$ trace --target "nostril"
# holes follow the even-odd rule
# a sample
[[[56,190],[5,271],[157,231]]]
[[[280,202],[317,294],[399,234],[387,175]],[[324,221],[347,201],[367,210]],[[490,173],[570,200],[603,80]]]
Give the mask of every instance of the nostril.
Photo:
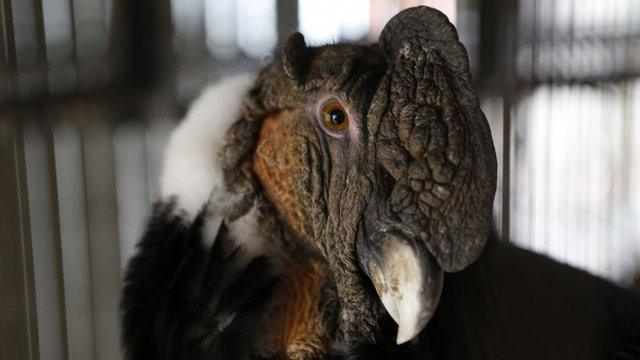
[[[390,192],[393,188],[396,182],[392,175],[385,170],[384,169],[380,169],[380,171],[382,179],[382,185],[385,191],[389,191]]]

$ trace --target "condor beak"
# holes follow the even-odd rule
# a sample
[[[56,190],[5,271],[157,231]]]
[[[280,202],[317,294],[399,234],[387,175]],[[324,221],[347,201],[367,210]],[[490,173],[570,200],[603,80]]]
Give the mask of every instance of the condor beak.
[[[397,227],[375,225],[365,220],[364,232],[358,241],[358,256],[361,267],[371,280],[382,303],[392,318],[398,325],[397,344],[405,343],[418,335],[427,324],[436,310],[442,289],[443,273],[436,261],[423,246],[418,246],[414,240],[406,235]]]

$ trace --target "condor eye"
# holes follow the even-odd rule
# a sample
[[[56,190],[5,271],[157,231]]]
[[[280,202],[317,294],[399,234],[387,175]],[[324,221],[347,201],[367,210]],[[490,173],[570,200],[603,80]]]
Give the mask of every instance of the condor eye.
[[[320,116],[320,120],[322,125],[328,132],[332,133],[337,134],[341,133],[347,129],[349,125],[349,118],[347,113],[342,104],[336,100],[330,100],[323,105],[321,111]]]

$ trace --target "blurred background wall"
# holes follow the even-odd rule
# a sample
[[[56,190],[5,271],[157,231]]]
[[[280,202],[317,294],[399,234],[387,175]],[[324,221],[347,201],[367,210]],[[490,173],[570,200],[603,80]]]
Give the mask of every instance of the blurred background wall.
[[[0,0],[0,359],[120,359],[117,308],[122,273],[155,198],[163,149],[170,131],[192,100],[205,85],[229,73],[256,70],[291,32],[299,28],[313,45],[336,41],[373,42],[388,19],[402,8],[422,4],[438,7],[455,23],[469,52],[474,78],[493,132],[499,159],[499,186],[495,204],[497,227],[503,238],[628,286],[640,264],[640,13],[640,2],[633,0],[437,0],[427,1],[371,0]]]

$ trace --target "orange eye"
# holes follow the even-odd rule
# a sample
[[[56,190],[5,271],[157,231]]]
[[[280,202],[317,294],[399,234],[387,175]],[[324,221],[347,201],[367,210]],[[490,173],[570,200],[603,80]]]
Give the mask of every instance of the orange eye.
[[[339,133],[344,131],[348,128],[349,124],[349,120],[348,115],[342,104],[335,100],[332,100],[323,105],[321,112],[321,121],[323,126],[329,131],[333,133]]]

